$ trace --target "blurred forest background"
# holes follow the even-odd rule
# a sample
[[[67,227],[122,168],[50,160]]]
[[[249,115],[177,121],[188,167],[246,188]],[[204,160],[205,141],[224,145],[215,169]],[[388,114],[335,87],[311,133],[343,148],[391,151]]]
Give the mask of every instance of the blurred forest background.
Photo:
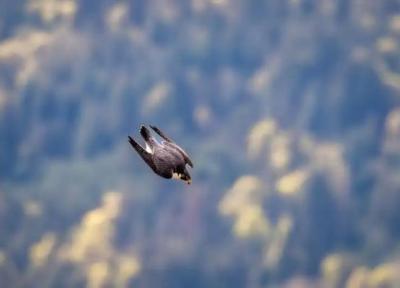
[[[0,287],[303,287],[392,288],[400,286],[400,1],[395,0],[89,0],[0,0]],[[195,165],[192,185],[162,179],[154,175],[129,146],[127,134],[138,136],[138,126],[143,123],[158,125],[190,153]]]

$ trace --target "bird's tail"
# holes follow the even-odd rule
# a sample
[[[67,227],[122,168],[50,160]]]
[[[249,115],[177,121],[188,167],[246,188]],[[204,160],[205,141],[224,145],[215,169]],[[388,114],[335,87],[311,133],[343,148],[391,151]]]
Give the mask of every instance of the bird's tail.
[[[146,127],[142,125],[140,129],[140,133],[146,142],[149,142],[151,138],[150,132]]]

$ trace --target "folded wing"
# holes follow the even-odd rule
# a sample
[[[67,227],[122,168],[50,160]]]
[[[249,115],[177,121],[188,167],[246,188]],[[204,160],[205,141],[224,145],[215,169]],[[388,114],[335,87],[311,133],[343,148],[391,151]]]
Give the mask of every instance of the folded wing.
[[[187,153],[180,147],[171,139],[164,134],[161,130],[154,126],[150,125],[151,129],[155,131],[159,136],[165,140],[165,141],[163,144],[171,147],[177,150],[183,157],[188,165],[193,168],[193,164]]]
[[[131,145],[137,152],[140,156],[148,165],[155,173],[157,170],[157,169],[153,160],[152,154],[148,152],[133,139],[132,137],[128,136],[129,142]]]

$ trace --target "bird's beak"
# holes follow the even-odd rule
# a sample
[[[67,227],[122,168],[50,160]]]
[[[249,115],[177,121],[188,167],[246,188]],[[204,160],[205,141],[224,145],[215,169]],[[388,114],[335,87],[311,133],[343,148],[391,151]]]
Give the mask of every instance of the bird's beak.
[[[190,185],[192,181],[193,180],[190,180],[186,181],[187,184]]]

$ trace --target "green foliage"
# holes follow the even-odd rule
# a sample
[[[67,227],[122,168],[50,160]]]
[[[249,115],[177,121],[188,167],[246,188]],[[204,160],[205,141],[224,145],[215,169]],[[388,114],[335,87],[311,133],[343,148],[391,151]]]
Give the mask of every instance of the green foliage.
[[[400,191],[400,5],[394,0],[287,0],[243,1],[235,0],[147,1],[8,0],[0,2],[0,283],[6,287],[364,287],[399,287]],[[138,135],[137,129],[141,123],[157,124],[187,150],[194,160],[193,185],[189,187],[155,177],[127,144],[127,134]]]

